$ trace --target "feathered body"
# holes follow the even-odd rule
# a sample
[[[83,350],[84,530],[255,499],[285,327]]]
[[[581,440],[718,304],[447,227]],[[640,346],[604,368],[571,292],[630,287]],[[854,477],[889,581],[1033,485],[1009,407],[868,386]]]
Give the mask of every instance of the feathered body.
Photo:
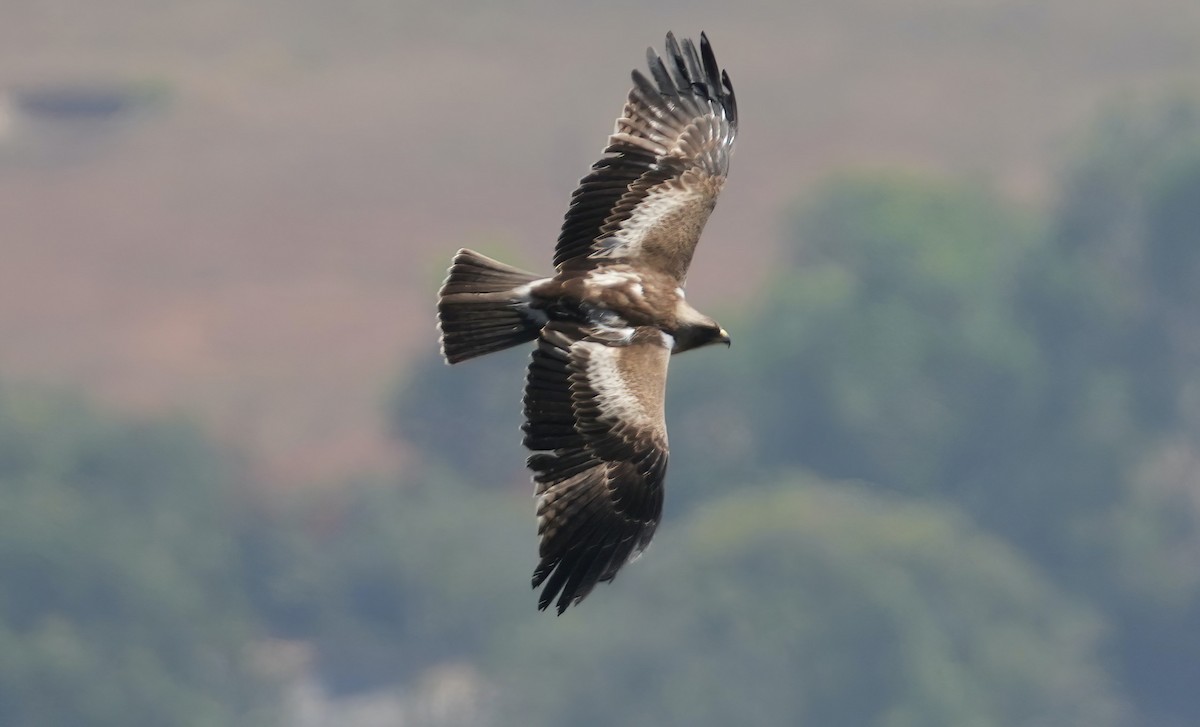
[[[669,355],[730,339],[722,327],[687,303],[683,287],[694,250],[726,178],[737,125],[736,101],[727,74],[720,70],[705,35],[698,46],[667,35],[665,61],[652,50],[647,52],[651,79],[634,70],[634,85],[604,153],[574,193],[554,253],[555,274],[544,278],[464,249],[456,255],[438,299],[442,352],[450,364],[526,342],[537,341],[526,381],[524,438],[536,487],[540,561],[533,575],[533,587],[544,586],[538,608],[555,603],[559,613],[584,598],[599,581],[608,581],[649,543],[661,516],[668,447],[663,407]]]

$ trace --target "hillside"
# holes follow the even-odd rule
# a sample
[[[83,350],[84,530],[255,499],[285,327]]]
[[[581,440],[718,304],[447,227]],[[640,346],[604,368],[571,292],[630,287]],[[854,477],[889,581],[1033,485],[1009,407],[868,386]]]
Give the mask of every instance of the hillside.
[[[80,387],[127,408],[196,410],[216,432],[254,454],[268,479],[285,486],[315,486],[346,471],[381,465],[397,455],[382,434],[378,402],[407,364],[433,352],[432,294],[452,250],[465,244],[503,253],[523,265],[544,267],[572,185],[599,153],[643,50],[669,28],[686,35],[706,29],[734,79],[744,120],[731,182],[707,234],[691,278],[691,298],[707,310],[734,304],[769,263],[780,215],[813,179],[842,166],[916,166],[981,177],[1015,198],[1040,205],[1078,130],[1113,98],[1194,86],[1200,75],[1200,8],[1189,2],[923,0],[900,7],[885,0],[703,4],[684,13],[673,2],[650,12],[631,2],[571,6],[528,0],[502,10],[470,3],[252,3],[59,0],[10,4],[0,33],[0,172],[0,373],[9,378]],[[51,121],[26,107],[33,90],[116,88],[133,99],[129,111],[98,120]]]

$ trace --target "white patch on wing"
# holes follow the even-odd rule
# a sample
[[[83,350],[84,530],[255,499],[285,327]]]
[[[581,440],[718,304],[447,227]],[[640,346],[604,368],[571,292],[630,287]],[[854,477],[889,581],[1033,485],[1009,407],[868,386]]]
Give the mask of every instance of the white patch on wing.
[[[645,422],[649,416],[622,376],[619,359],[625,349],[592,342],[581,342],[575,345],[590,347],[589,365],[587,373],[587,381],[598,396],[605,419],[635,422]]]
[[[614,287],[634,283],[640,285],[640,274],[629,270],[614,270],[601,268],[588,274],[587,279],[589,286],[606,287]]]
[[[653,381],[654,377],[664,376],[665,371],[640,371],[631,362],[651,363],[644,358],[649,351],[645,343],[632,346],[610,345],[593,341],[580,341],[574,345],[587,347],[589,364],[587,371],[587,382],[596,393],[604,418],[613,421],[629,421],[640,427],[655,429],[661,427],[662,381]],[[669,357],[675,338],[659,330],[662,343],[661,355]],[[624,342],[630,342],[637,331],[633,327],[620,329]],[[635,376],[652,377],[648,380],[630,381],[625,378],[632,372]],[[630,361],[623,361],[626,356],[635,357]],[[615,333],[619,329],[610,329]]]
[[[586,280],[590,296],[599,297],[601,289],[610,288],[626,288],[639,298],[645,295],[641,275],[635,271],[627,270],[615,270],[601,268],[588,274]]]
[[[590,254],[591,258],[633,257],[637,256],[650,234],[660,224],[663,219],[705,197],[704,193],[689,189],[684,189],[667,184],[660,184],[650,190],[637,205],[629,218],[622,223],[619,229],[606,238],[596,241],[603,247]]]

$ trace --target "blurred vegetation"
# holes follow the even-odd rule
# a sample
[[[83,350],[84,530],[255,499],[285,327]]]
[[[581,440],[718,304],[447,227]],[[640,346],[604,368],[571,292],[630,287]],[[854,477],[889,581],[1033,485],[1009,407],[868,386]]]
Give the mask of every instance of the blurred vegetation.
[[[0,621],[0,724],[15,727],[50,725],[136,726],[271,724],[271,686],[250,669],[252,636],[261,630],[240,587],[236,532],[230,518],[232,474],[220,455],[187,426],[169,421],[134,423],[109,420],[66,398],[0,388]]]
[[[451,367],[439,356],[430,356],[418,364],[416,372],[396,388],[392,395],[392,429],[396,436],[412,444],[420,456],[428,457],[430,466],[446,465],[464,480],[486,487],[502,487],[516,479],[524,482],[528,480],[521,434],[523,390],[528,350],[511,349]],[[470,442],[470,446],[450,452],[460,442]]]
[[[474,659],[488,647],[498,623],[511,622],[530,611],[527,591],[519,586],[529,578],[524,555],[531,555],[527,526],[531,506],[523,499],[468,490],[450,481],[399,488],[381,483],[361,483],[335,495],[301,503],[273,517],[272,527],[248,533],[248,584],[257,608],[275,628],[275,635],[312,642],[316,651],[316,666],[326,686],[335,693],[351,693],[392,684],[445,662]]]
[[[670,548],[656,549],[629,577],[632,582],[589,610],[587,631],[574,624],[538,624],[512,635],[506,694],[515,695],[508,724],[827,724],[947,727],[1031,724],[1114,725],[1121,714],[1102,670],[1095,665],[1100,622],[1085,608],[1073,603],[1002,542],[982,533],[953,509],[913,504],[851,485],[783,474],[778,486],[725,496],[698,507],[672,534]]]
[[[1149,110],[1116,110],[1101,120],[1064,171],[1058,202],[1046,212],[1021,208],[980,185],[913,174],[852,172],[829,179],[790,213],[783,257],[759,296],[721,318],[737,340],[732,350],[695,353],[673,362],[669,410],[673,454],[667,521],[645,559],[561,619],[536,613],[526,584],[536,555],[529,491],[510,487],[519,474],[520,352],[451,370],[430,358],[399,386],[391,404],[393,430],[422,454],[396,481],[353,482],[334,493],[261,504],[233,499],[239,476],[228,455],[176,421],[118,421],[61,398],[0,390],[0,723],[81,725],[268,724],[281,715],[275,677],[252,657],[256,645],[275,638],[308,644],[313,672],[334,696],[415,683],[443,664],[473,664],[496,691],[481,724],[801,724],[875,727],[1172,726],[1200,723],[1200,339],[1200,109],[1178,103]]]
[[[736,488],[747,509],[796,467],[830,481],[858,481],[865,492],[946,509],[1004,547],[1069,609],[1084,609],[1097,620],[1089,647],[1079,647],[1080,664],[1102,665],[1110,682],[1093,676],[1075,681],[1109,695],[1101,714],[1067,714],[1043,705],[1026,715],[987,708],[980,700],[958,712],[940,712],[929,702],[902,717],[883,713],[808,714],[801,687],[793,687],[775,722],[807,715],[814,724],[1099,724],[1107,720],[1166,725],[1200,723],[1200,704],[1187,685],[1200,680],[1200,639],[1181,636],[1200,632],[1200,548],[1200,385],[1200,109],[1189,101],[1148,109],[1115,109],[1098,122],[1063,172],[1061,196],[1046,214],[1018,206],[977,184],[904,173],[856,171],[831,178],[791,213],[784,259],[746,310],[722,316],[737,342],[731,351],[674,360],[669,410],[673,455],[668,508],[685,531],[715,498]],[[882,649],[879,620],[840,609],[820,621],[836,634],[839,612],[864,631],[861,648]],[[731,653],[732,644],[694,650],[695,635],[679,633],[670,646],[656,646],[671,653]],[[798,588],[789,603],[797,618],[829,595],[817,587]],[[803,578],[765,572],[760,559],[757,577],[741,586],[751,592]],[[967,637],[944,615],[938,629],[958,649],[971,650]],[[672,623],[710,604],[697,596],[672,605]],[[396,421],[420,420],[420,409],[401,396]],[[978,678],[979,695],[1005,693],[999,677]],[[867,711],[869,703],[834,689],[822,695]],[[680,572],[688,567],[654,551],[649,560]],[[659,722],[693,723],[661,704]],[[791,620],[763,616],[780,639]],[[434,378],[425,377],[412,386],[428,402]],[[880,601],[893,618],[904,607],[895,595]],[[819,650],[820,660],[858,647],[841,644]],[[659,565],[633,569],[669,583]],[[466,408],[437,415],[451,421],[471,418]],[[1044,704],[1027,693],[1005,706]],[[442,448],[445,466],[456,468],[453,445]],[[565,651],[598,650],[578,637]],[[1052,679],[1034,679],[1035,689],[1058,690]],[[674,589],[690,597],[703,590],[695,584]],[[898,680],[914,667],[897,665],[889,670]],[[595,669],[618,669],[617,653]],[[860,679],[869,679],[864,657],[856,660]],[[694,541],[678,557],[698,557]],[[799,545],[779,546],[800,560]],[[708,576],[734,578],[713,565]],[[1053,606],[1030,610],[1051,619]],[[946,676],[942,689],[963,692]],[[775,666],[800,677],[800,666]],[[484,482],[464,466],[464,479]],[[971,635],[987,639],[982,623]]]

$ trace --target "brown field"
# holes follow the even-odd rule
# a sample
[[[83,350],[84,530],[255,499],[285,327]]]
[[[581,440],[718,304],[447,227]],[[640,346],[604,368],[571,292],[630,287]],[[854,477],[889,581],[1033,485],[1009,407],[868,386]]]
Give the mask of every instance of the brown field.
[[[459,245],[477,246],[544,269],[572,186],[600,150],[646,44],[660,45],[662,31],[708,32],[738,91],[743,121],[733,176],[693,268],[691,296],[704,309],[735,305],[770,261],[782,211],[814,181],[835,168],[909,166],[978,178],[1021,200],[1038,205],[1078,135],[1107,101],[1195,88],[1200,76],[1200,5],[1190,0],[922,0],[904,4],[880,0],[682,4],[514,2],[504,8],[466,3],[304,2],[19,1],[6,3],[0,37],[0,371],[5,379],[79,387],[101,400],[137,411],[186,410],[252,455],[267,481],[289,487],[322,485],[347,472],[383,467],[402,455],[383,433],[380,401],[411,361],[436,349],[431,298],[448,257]],[[132,88],[133,111],[99,122],[50,122],[22,107],[23,92],[64,86]]]

